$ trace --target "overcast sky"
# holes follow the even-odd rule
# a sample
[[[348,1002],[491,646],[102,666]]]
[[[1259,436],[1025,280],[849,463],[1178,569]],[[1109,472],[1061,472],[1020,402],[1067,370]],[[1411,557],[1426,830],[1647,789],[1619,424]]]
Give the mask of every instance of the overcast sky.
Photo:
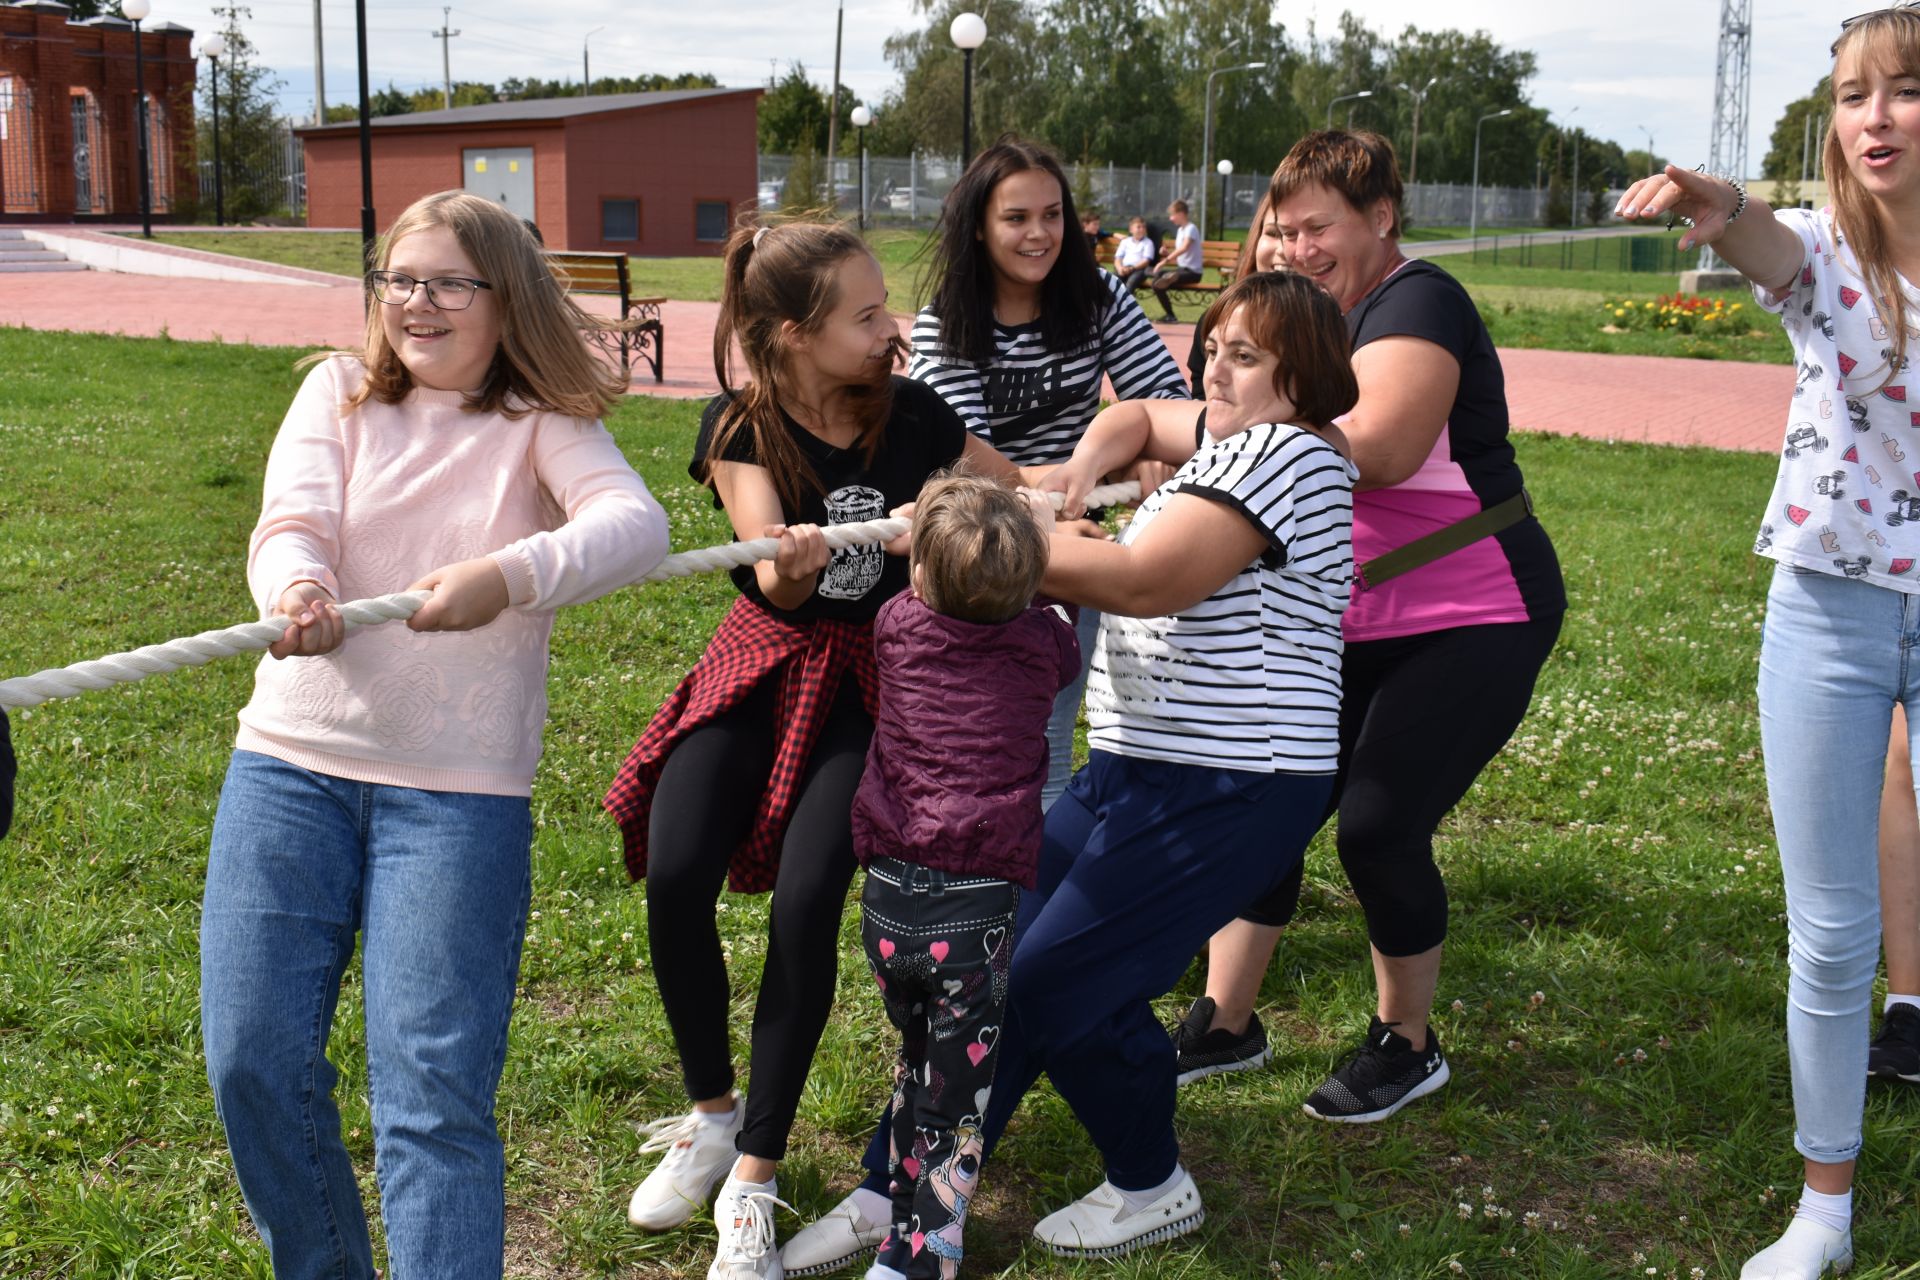
[[[1605,0],[1583,3],[1524,0],[1359,0],[1349,5],[1279,1],[1273,13],[1296,40],[1314,17],[1330,29],[1344,7],[1389,36],[1412,24],[1486,29],[1505,47],[1531,49],[1540,72],[1529,88],[1531,99],[1559,117],[1634,149],[1651,129],[1659,153],[1688,164],[1707,160],[1721,0]],[[579,78],[589,31],[595,75],[708,72],[730,87],[765,83],[770,73],[798,60],[823,87],[831,77],[834,52],[834,0],[768,3],[763,0],[509,2],[505,0],[467,0],[453,6],[448,24],[462,33],[449,42],[453,77],[497,82],[510,77]],[[1872,0],[1755,0],[1748,168],[1757,171],[1773,123],[1786,103],[1808,92],[1825,70],[1838,21]],[[369,0],[371,86],[411,89],[440,84],[442,5],[424,0]],[[281,105],[302,118],[312,111],[314,88],[313,0],[245,0],[254,14],[246,30],[285,85]],[[846,0],[842,81],[876,104],[896,79],[881,50],[887,34],[915,25],[909,0]],[[350,101],[355,91],[353,8],[349,0],[322,0],[327,100]],[[172,21],[202,32],[212,29],[211,0],[156,0],[150,22]],[[1242,160],[1267,165],[1278,156]],[[991,0],[983,8],[991,33]]]

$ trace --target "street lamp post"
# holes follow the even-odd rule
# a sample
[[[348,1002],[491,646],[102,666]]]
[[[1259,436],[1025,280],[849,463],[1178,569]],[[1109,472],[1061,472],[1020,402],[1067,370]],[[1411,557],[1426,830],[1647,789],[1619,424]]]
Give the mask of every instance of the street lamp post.
[[[1481,142],[1481,127],[1488,120],[1513,115],[1513,110],[1509,108],[1483,115],[1476,121],[1473,169],[1472,202],[1470,216],[1470,240],[1477,240],[1478,193],[1479,187],[1479,166]]]
[[[370,127],[371,117],[369,101],[367,35],[365,0],[355,0],[356,39],[358,63],[358,94],[359,116],[358,128],[362,197],[361,219],[363,271],[371,270],[375,265],[376,224],[373,197],[372,149]],[[364,305],[370,308],[374,304],[369,292],[364,299]]]
[[[1203,120],[1203,149],[1200,171],[1203,177],[1211,156],[1214,80],[1221,75],[1265,68],[1267,63],[1263,61],[1256,61],[1245,64],[1216,69],[1208,75],[1205,85]],[[1201,190],[1199,227],[1204,240],[1208,223],[1207,195],[1210,184],[1203,180]]]
[[[867,168],[864,138],[864,130],[872,121],[872,113],[863,103],[855,106],[850,114],[850,121],[857,130],[859,154],[859,204],[858,225],[863,232],[866,228],[867,198]]]
[[[219,99],[219,61],[226,51],[224,39],[216,33],[202,41],[202,54],[209,59],[211,66],[209,81],[212,98],[212,120],[214,151],[214,179],[216,202],[216,226],[224,226],[224,193],[221,148]]]
[[[983,18],[976,13],[964,12],[953,18],[949,28],[950,39],[963,53],[962,162],[963,168],[970,163],[972,156],[972,84],[974,51],[982,45],[987,36],[987,27]]]
[[[1373,90],[1369,89],[1337,96],[1328,103],[1325,128],[1332,129],[1333,109],[1339,102],[1368,98],[1373,96]]]
[[[1215,167],[1221,178],[1222,208],[1222,221],[1221,232],[1225,234],[1227,220],[1230,213],[1230,192],[1229,188],[1230,178],[1234,170],[1234,165],[1230,158],[1221,158]],[[1205,229],[1203,224],[1203,240]]]
[[[592,35],[605,30],[605,26],[596,26],[583,36],[583,96],[591,96],[591,86],[589,45]]]
[[[136,99],[135,122],[138,138],[138,156],[143,237],[151,239],[151,203],[148,106],[144,86],[144,62],[141,23],[151,12],[150,0],[123,0],[122,12],[133,24],[136,65]]]
[[[1439,78],[1436,74],[1428,80],[1424,86],[1417,90],[1405,83],[1397,83],[1396,87],[1406,92],[1413,98],[1414,108],[1412,123],[1412,137],[1410,163],[1407,184],[1411,188],[1417,181],[1417,165],[1420,128],[1420,117],[1425,98]]]
[[[1651,174],[1656,162],[1654,154],[1654,137],[1651,130],[1643,125],[1637,127],[1646,135],[1647,143],[1648,170]]]

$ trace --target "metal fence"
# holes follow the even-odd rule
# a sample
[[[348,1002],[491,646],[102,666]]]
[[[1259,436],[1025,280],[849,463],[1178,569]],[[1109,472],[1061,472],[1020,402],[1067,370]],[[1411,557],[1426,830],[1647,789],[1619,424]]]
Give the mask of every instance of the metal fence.
[[[280,121],[270,143],[245,158],[236,157],[230,148],[221,158],[224,199],[230,219],[275,215],[304,216],[306,205],[306,181],[304,147],[292,132],[292,121]],[[202,205],[211,211],[215,200],[214,152],[210,128],[202,128],[198,149],[198,191]]]
[[[39,213],[41,205],[35,165],[33,89],[31,85],[12,75],[0,75],[0,212]]]
[[[937,219],[941,202],[962,171],[957,158],[916,154],[906,158],[866,156],[865,193],[869,221],[884,225],[929,226]],[[1196,206],[1200,196],[1200,175],[1193,169],[1073,165],[1068,171],[1078,204],[1088,204],[1112,225],[1139,214],[1159,221],[1165,208],[1177,198]],[[1412,224],[1428,226],[1465,225],[1472,221],[1473,187],[1455,184],[1422,184],[1407,187],[1405,209]],[[1479,223],[1486,227],[1543,225],[1549,201],[1545,189],[1481,186]],[[1215,225],[1224,209],[1226,228],[1246,229],[1269,179],[1264,172],[1215,176],[1208,194]],[[792,156],[760,155],[758,197],[761,208],[776,208],[787,202],[787,180],[795,164]],[[833,163],[833,204],[851,214],[861,203],[860,161],[852,157],[837,157]],[[815,160],[813,202],[826,203],[826,164]]]

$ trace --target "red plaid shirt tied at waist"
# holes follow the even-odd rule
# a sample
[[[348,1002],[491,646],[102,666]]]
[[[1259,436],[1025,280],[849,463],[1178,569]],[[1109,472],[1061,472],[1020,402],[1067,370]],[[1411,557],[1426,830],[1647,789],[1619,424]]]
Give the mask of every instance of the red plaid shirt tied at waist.
[[[771,772],[759,800],[753,831],[729,857],[729,888],[738,893],[761,893],[773,889],[782,843],[796,803],[799,785],[827,714],[849,669],[857,681],[869,715],[876,712],[878,684],[870,622],[824,620],[785,622],[743,596],[732,605],[699,661],[657,712],[619,770],[602,804],[622,828],[626,868],[636,881],[646,876],[650,809],[667,758],[682,738],[740,704],[764,679],[779,679],[775,720],[777,744]]]

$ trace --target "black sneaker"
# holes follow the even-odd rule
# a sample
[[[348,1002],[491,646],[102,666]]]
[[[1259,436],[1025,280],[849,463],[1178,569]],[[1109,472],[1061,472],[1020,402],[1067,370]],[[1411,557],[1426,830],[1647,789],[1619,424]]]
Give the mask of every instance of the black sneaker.
[[[1441,1088],[1451,1076],[1436,1034],[1429,1030],[1429,1048],[1415,1051],[1410,1041],[1374,1016],[1366,1039],[1307,1100],[1302,1109],[1315,1118],[1342,1123],[1368,1123],[1388,1118],[1408,1103]]]
[[[1872,1042],[1869,1049],[1868,1076],[1920,1083],[1920,1009],[1901,1002],[1890,1007],[1884,1015],[1880,1034]]]
[[[1252,1014],[1245,1032],[1237,1033],[1211,1027],[1216,1004],[1209,996],[1195,999],[1183,1020],[1171,1029],[1170,1034],[1177,1056],[1177,1083],[1182,1086],[1214,1074],[1258,1069],[1269,1061],[1271,1054],[1266,1034],[1256,1013]]]

